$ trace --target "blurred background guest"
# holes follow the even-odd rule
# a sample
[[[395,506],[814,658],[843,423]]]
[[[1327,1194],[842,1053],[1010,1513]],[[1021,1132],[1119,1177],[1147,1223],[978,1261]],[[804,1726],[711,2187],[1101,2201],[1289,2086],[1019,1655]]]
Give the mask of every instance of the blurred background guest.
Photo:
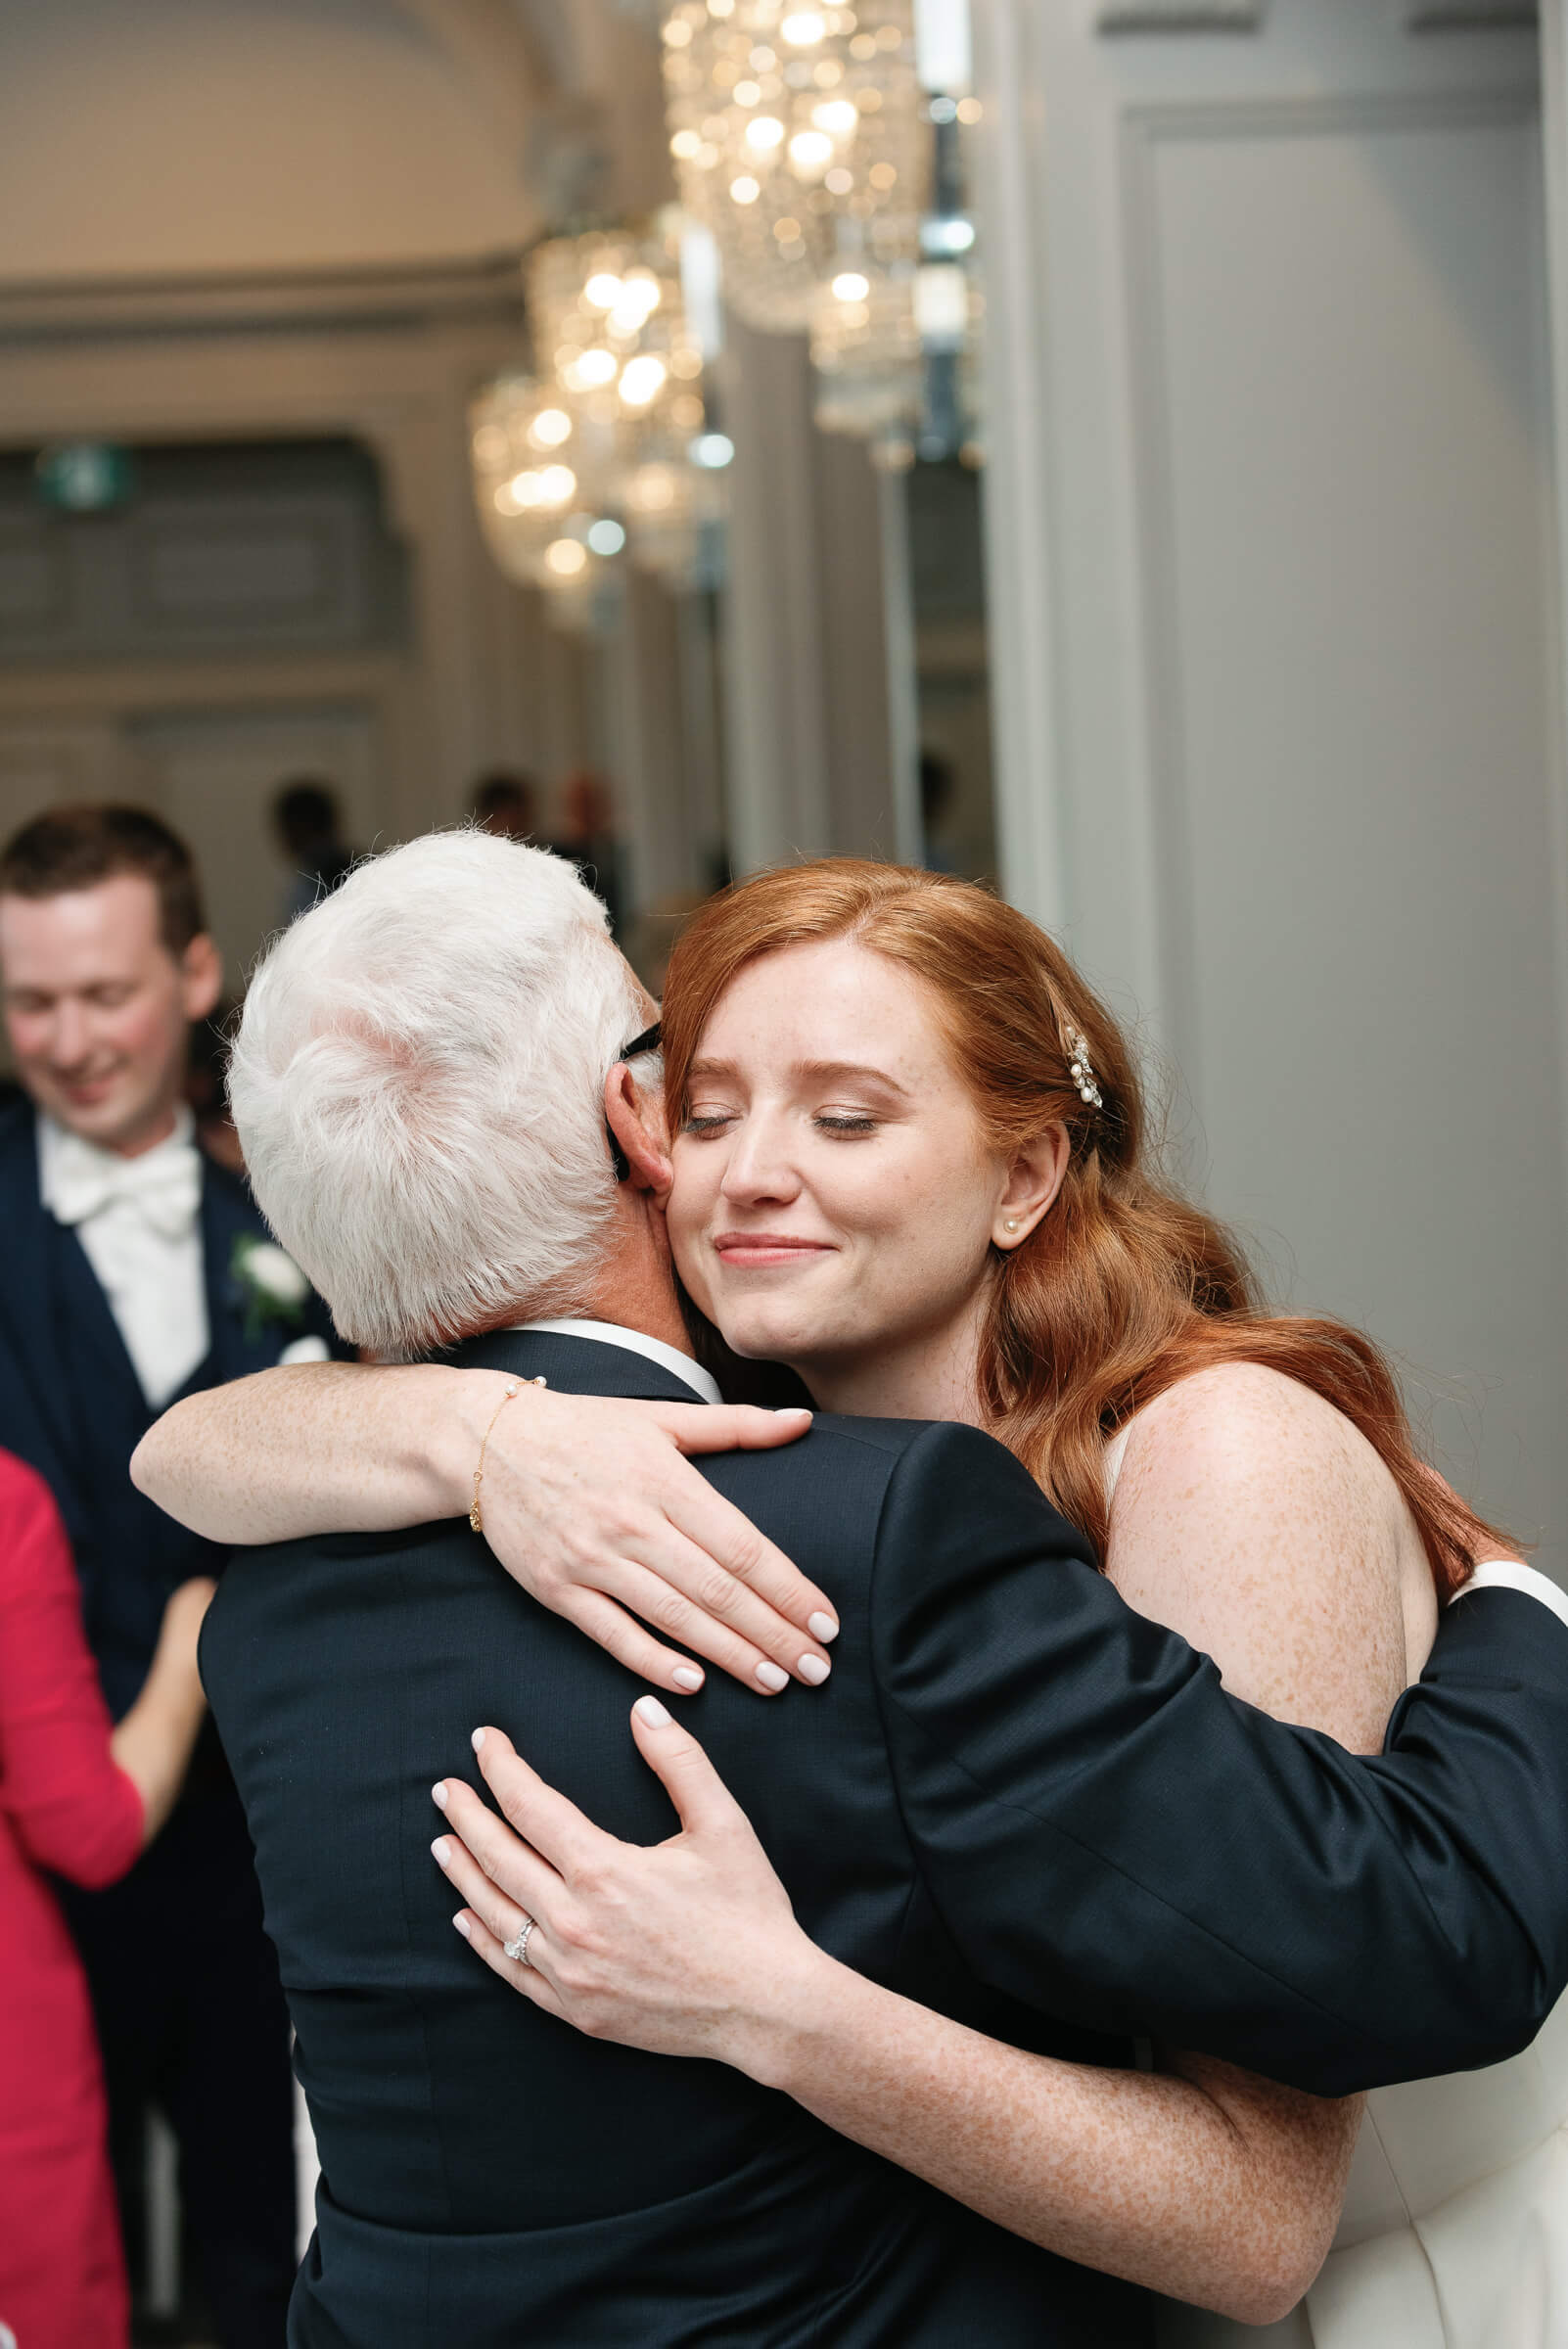
[[[312,778],[300,778],[280,788],[273,805],[273,830],[292,871],[283,901],[282,921],[287,924],[345,879],[357,853],[343,841],[337,795],[328,783]]]
[[[227,1031],[239,1007],[225,1002],[208,1018],[192,1026],[185,1097],[195,1120],[196,1138],[203,1152],[236,1174],[245,1175],[243,1152],[229,1111],[226,1085]]]
[[[944,754],[924,748],[919,754],[918,774],[923,845],[922,861],[928,870],[945,873],[956,873],[958,864],[946,840],[946,829],[954,802],[956,780],[952,763]]]
[[[166,1604],[150,1670],[135,1701],[114,1730],[82,1630],[80,1596],[63,1525],[46,1484],[14,1455],[0,1451],[0,2320],[24,2349],[121,2349],[129,2335],[129,2305],[107,2142],[107,2111],[86,1981],[44,1870],[83,1888],[100,1888],[122,1876],[161,1828],[180,1786],[206,1711],[197,1670],[197,1637],[213,1584],[199,1578],[181,1585]]]
[[[539,797],[538,785],[532,776],[521,770],[491,770],[478,781],[473,792],[472,810],[476,823],[496,836],[521,841],[532,840],[537,828]]]
[[[619,936],[625,912],[622,848],[617,834],[614,806],[609,786],[602,775],[586,768],[570,773],[563,785],[561,814],[555,838],[549,844],[557,853],[581,867],[587,882],[609,909],[612,934]]]
[[[86,1633],[112,1718],[124,1721],[148,1682],[170,1591],[193,1576],[219,1572],[222,1553],[179,1529],[132,1489],[126,1463],[153,1417],[179,1394],[327,1349],[327,1317],[296,1267],[271,1245],[244,1184],[200,1152],[184,1095],[192,1028],[214,1010],[222,979],[188,850],[160,819],[129,806],[76,806],[35,818],[0,852],[0,975],[9,1041],[26,1098],[0,1116],[0,1213],[11,1242],[0,1267],[0,1441],[45,1478],[64,1518],[81,1589]],[[63,1896],[92,1988],[123,2198],[131,2200],[149,2103],[157,2101],[179,2141],[185,2228],[224,2349],[280,2349],[294,2264],[293,2111],[287,2018],[240,1809],[214,1737],[203,1737],[165,1834],[116,1885]]]

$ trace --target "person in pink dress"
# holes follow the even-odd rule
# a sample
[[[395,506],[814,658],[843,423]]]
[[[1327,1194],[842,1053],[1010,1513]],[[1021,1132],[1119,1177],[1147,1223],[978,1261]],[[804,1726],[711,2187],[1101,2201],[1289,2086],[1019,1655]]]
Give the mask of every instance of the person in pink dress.
[[[0,2322],[22,2349],[120,2349],[129,2339],[128,2297],[108,2150],[105,2097],[86,1981],[45,1871],[96,1888],[123,1874],[163,1823],[183,1776],[205,1709],[196,1664],[197,1635],[214,1585],[200,1578],[181,1585],[168,1601],[154,1666],[135,1704],[113,1730],[82,1627],[76,1574],[55,1503],[43,1480],[14,1455],[0,1451]]]

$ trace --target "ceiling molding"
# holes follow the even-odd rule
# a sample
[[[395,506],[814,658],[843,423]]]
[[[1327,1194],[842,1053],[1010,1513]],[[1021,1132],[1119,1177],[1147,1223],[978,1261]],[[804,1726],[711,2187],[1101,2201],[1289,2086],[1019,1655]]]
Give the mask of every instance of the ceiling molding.
[[[444,263],[214,278],[200,277],[88,282],[0,282],[0,344],[288,332],[406,329],[434,323],[516,323],[523,315],[521,254],[513,252]]]

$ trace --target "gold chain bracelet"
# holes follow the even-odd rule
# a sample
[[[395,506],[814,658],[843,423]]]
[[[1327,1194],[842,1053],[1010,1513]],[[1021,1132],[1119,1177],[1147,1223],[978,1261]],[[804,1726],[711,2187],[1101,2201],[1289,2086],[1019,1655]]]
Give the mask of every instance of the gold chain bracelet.
[[[479,1459],[474,1473],[472,1498],[469,1514],[469,1525],[476,1534],[483,1534],[484,1529],[481,1502],[481,1490],[488,1442],[501,1412],[526,1384],[541,1388],[547,1385],[546,1377],[539,1376],[528,1381],[514,1380],[507,1386],[486,1428],[482,1442]]]

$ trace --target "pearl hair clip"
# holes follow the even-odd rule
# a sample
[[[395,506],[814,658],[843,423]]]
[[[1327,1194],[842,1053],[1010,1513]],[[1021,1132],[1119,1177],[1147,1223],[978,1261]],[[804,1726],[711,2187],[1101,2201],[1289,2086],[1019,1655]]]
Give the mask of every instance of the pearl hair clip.
[[[1086,1039],[1080,1031],[1070,1026],[1064,1031],[1070,1065],[1069,1072],[1084,1103],[1098,1109],[1103,1108],[1103,1099],[1091,1067]]]

